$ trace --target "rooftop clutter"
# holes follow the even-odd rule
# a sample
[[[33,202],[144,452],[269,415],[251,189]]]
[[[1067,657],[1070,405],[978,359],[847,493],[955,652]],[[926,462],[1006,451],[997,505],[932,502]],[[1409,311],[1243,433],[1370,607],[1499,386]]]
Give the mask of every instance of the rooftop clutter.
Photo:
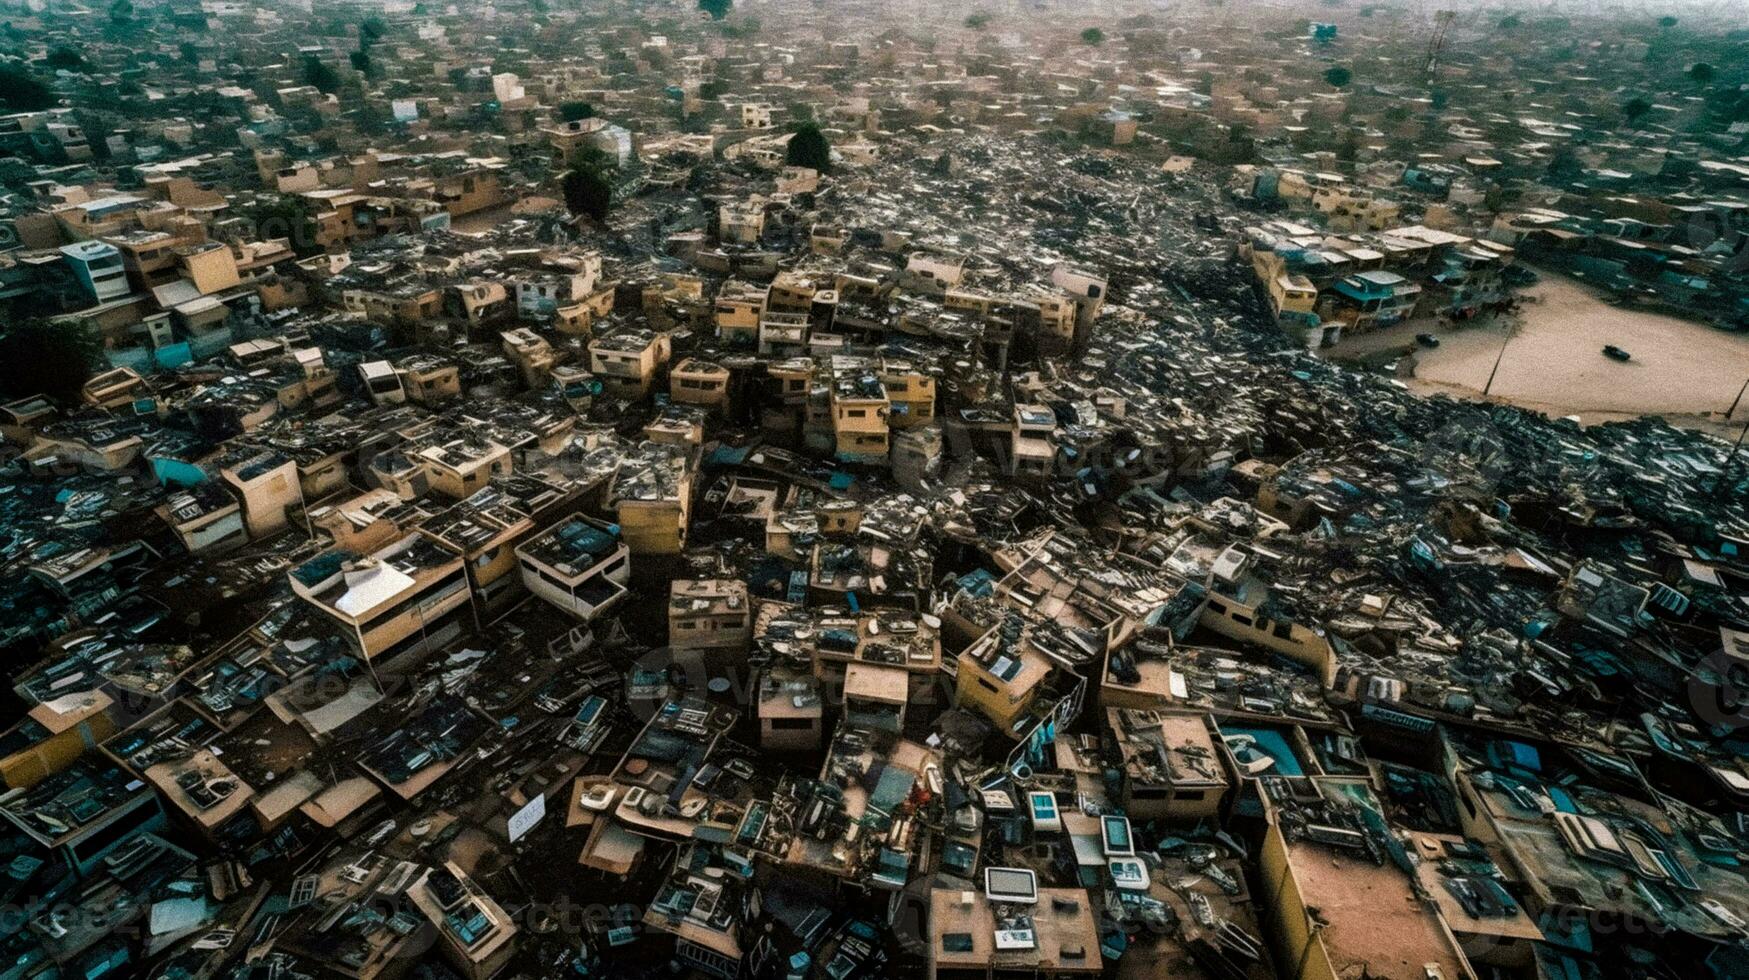
[[[74,389],[0,404],[0,629],[19,706],[0,733],[0,823],[10,848],[4,957],[18,977],[775,976],[1181,976],[1235,979],[1745,976],[1749,787],[1735,677],[1749,651],[1749,470],[1713,437],[1653,419],[1585,426],[1509,406],[1425,396],[1318,356],[1345,337],[1511,309],[1534,264],[1732,325],[1741,319],[1742,173],[1716,95],[1685,89],[1644,109],[1658,125],[1610,131],[1596,93],[1666,71],[1650,42],[1613,29],[1541,79],[1519,69],[1533,40],[1461,35],[1426,85],[1402,72],[1433,57],[1379,7],[1238,31],[1220,7],[1126,16],[1080,37],[1058,16],[779,2],[722,16],[555,4],[307,11],[184,4],[22,12],[8,27],[60,105],[0,117],[0,300],[11,318],[90,336],[102,363]],[[572,213],[566,175],[587,171],[607,184],[605,217]],[[796,162],[792,131],[807,120],[829,141],[826,161]]]

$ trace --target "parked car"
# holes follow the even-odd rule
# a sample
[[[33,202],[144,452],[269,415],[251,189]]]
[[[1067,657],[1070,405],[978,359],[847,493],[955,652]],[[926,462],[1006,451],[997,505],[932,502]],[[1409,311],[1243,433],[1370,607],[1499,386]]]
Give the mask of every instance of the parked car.
[[[1607,345],[1602,348],[1602,353],[1606,356],[1614,360],[1622,362],[1626,362],[1630,360],[1631,356],[1626,350],[1614,345]]]

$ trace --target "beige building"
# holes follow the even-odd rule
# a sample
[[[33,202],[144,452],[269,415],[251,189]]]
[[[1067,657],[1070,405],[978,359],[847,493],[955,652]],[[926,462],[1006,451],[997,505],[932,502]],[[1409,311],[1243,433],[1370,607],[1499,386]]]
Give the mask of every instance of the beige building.
[[[461,500],[484,488],[493,477],[509,474],[513,468],[508,448],[491,441],[470,437],[462,437],[427,446],[415,454],[424,468],[430,490],[456,500]]]
[[[525,385],[531,388],[539,388],[545,385],[558,358],[558,354],[544,338],[529,328],[520,328],[500,333],[501,349],[516,364]]]
[[[887,425],[891,430],[902,430],[929,424],[936,416],[936,381],[934,376],[921,366],[909,360],[897,358],[882,358],[878,377],[888,399]]]
[[[714,321],[719,339],[734,347],[754,348],[758,343],[761,319],[766,309],[766,289],[742,281],[732,280],[723,284],[716,298],[714,308]]]
[[[889,393],[882,381],[882,368],[873,359],[837,354],[831,359],[830,413],[835,455],[838,459],[853,462],[886,464],[889,452],[888,414],[890,409]]]
[[[294,568],[288,575],[295,594],[312,608],[341,627],[354,650],[367,660],[385,659],[418,649],[433,649],[457,635],[470,595],[462,557],[422,536],[410,534],[364,557],[345,550],[328,551]]]
[[[1137,821],[1163,820],[1189,822],[1218,817],[1230,782],[1204,715],[1165,713],[1146,709],[1107,708],[1107,729],[1123,760],[1121,801],[1126,815]]]
[[[419,405],[433,407],[459,398],[461,394],[460,373],[458,367],[444,359],[426,354],[416,354],[402,360],[396,367],[401,377],[402,387],[407,398]]]
[[[683,549],[689,527],[695,448],[645,442],[639,447],[638,456],[624,460],[609,489],[609,505],[615,509],[621,531],[633,554],[677,554]]]
[[[695,357],[688,357],[674,366],[670,374],[670,397],[676,403],[694,405],[717,411],[726,411],[729,405],[729,390],[731,375],[730,370],[717,362]]]
[[[301,509],[304,504],[296,461],[290,457],[272,450],[246,451],[221,459],[218,474],[239,498],[251,540],[259,540],[283,529],[288,524],[288,512],[295,508]]]
[[[516,548],[523,585],[536,596],[580,619],[591,620],[623,600],[628,593],[631,551],[615,527],[579,514],[571,516]]]
[[[671,353],[671,341],[667,334],[641,328],[591,340],[589,347],[592,372],[601,383],[607,397],[625,400],[638,400],[649,394],[655,382],[659,370],[667,366]]]
[[[752,639],[747,585],[743,580],[676,580],[671,583],[668,615],[670,647],[679,650],[717,649],[744,651]]]
[[[823,701],[820,681],[811,674],[776,669],[762,675],[757,708],[761,747],[773,751],[799,752],[819,750],[823,735]]]

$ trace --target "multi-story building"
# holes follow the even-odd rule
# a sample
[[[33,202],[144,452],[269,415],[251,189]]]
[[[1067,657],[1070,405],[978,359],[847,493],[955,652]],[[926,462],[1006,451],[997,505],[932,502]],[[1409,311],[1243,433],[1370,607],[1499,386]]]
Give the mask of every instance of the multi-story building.
[[[677,554],[683,549],[689,529],[695,448],[645,441],[635,454],[623,460],[609,487],[608,504],[615,509],[622,534],[634,554]]]
[[[1364,332],[1373,328],[1394,325],[1410,316],[1421,294],[1421,288],[1397,273],[1378,269],[1359,272],[1337,281],[1331,288],[1337,302],[1334,317],[1356,332]]]
[[[676,403],[700,406],[709,409],[724,411],[729,407],[731,374],[728,368],[717,362],[697,357],[688,357],[675,365],[670,372],[670,397]]]
[[[835,355],[830,362],[831,380],[829,400],[835,457],[848,462],[886,464],[889,452],[888,416],[890,409],[889,393],[882,381],[882,371],[874,359],[847,355]]]
[[[580,514],[566,519],[515,548],[524,586],[536,596],[580,619],[591,620],[617,604],[626,596],[630,577],[630,551],[618,528]]]
[[[1204,716],[1166,713],[1153,710],[1111,707],[1106,711],[1109,736],[1123,759],[1121,798],[1126,815],[1137,821],[1162,820],[1192,822],[1218,817],[1230,782]]]
[[[457,636],[469,602],[469,585],[462,556],[419,534],[410,534],[370,554],[362,556],[344,549],[330,550],[297,566],[288,574],[294,593],[310,607],[339,626],[349,645],[365,660],[389,659],[416,650],[435,648]]]
[[[728,650],[745,650],[751,640],[752,624],[746,582],[739,580],[676,580],[671,583],[668,611],[669,646],[677,650],[719,649]]]
[[[638,400],[649,394],[660,370],[668,364],[671,351],[671,342],[667,334],[646,329],[638,329],[594,339],[589,344],[592,372],[601,383],[608,397],[626,400]]]
[[[63,246],[60,250],[76,281],[91,301],[104,303],[127,296],[131,291],[122,254],[115,246],[99,241],[85,241]]]
[[[564,488],[530,476],[519,474],[500,477],[462,501],[422,522],[418,531],[463,557],[478,621],[485,622],[506,611],[526,594],[519,571],[518,545],[532,536],[572,495]]]

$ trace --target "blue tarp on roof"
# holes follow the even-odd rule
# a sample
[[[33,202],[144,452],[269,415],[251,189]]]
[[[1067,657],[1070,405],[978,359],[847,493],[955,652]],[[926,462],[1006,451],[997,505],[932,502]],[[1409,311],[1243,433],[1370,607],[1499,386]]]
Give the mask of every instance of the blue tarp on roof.
[[[735,466],[744,463],[750,452],[750,447],[736,447],[719,444],[712,452],[708,462],[712,466]]]

